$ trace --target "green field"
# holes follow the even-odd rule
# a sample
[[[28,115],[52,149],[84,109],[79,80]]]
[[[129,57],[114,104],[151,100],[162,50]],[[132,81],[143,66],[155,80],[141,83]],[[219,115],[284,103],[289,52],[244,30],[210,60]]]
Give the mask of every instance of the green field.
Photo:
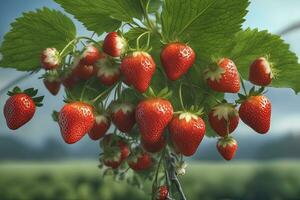
[[[66,162],[22,163],[16,162],[4,163],[0,163],[0,200],[22,200],[20,199],[40,200],[52,199],[59,200],[85,199],[90,200],[137,200],[150,199],[147,193],[142,190],[131,187],[125,182],[120,182],[116,183],[109,178],[103,178],[97,167],[97,163],[89,161],[70,161]],[[300,162],[286,161],[277,161],[279,162],[253,163],[249,162],[217,163],[210,163],[192,164],[188,167],[188,171],[182,180],[183,186],[189,200],[240,199],[270,200],[293,199],[300,199]]]

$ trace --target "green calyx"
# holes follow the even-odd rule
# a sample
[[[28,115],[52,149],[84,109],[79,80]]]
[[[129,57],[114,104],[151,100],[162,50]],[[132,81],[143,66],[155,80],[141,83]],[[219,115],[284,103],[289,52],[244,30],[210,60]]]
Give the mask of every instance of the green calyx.
[[[249,97],[254,96],[259,96],[266,93],[268,91],[265,91],[265,87],[261,87],[258,89],[254,88],[256,87],[254,85],[250,90],[248,94],[244,95],[245,94],[238,93],[238,95],[239,99],[235,101],[237,102],[236,103],[240,104],[241,103],[248,99]]]
[[[39,107],[43,106],[42,102],[44,98],[44,96],[37,96],[36,98],[36,96],[38,92],[38,90],[33,88],[29,88],[23,91],[17,86],[11,91],[8,91],[7,95],[9,96],[13,96],[17,94],[25,94],[31,97],[37,107]]]
[[[145,93],[142,95],[146,98],[157,98],[168,99],[172,96],[173,92],[171,90],[170,91],[168,87],[163,88],[160,92],[159,91],[157,95],[151,87],[149,87],[146,93]]]

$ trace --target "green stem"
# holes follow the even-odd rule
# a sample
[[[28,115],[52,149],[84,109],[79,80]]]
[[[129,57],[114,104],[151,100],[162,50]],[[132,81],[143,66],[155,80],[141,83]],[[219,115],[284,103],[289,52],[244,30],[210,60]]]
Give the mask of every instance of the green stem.
[[[101,93],[96,97],[90,101],[94,103],[102,97],[110,92],[111,92],[114,87],[115,86],[111,86],[111,87],[107,89]]]
[[[72,40],[64,47],[64,49],[59,53],[59,57],[63,57],[64,54],[67,49],[72,45],[74,44],[72,43],[77,43],[78,42],[78,38],[76,38]]]
[[[140,49],[140,40],[144,35],[149,34],[151,33],[148,31],[143,33],[137,38],[136,43],[136,47],[139,51]]]
[[[243,78],[240,76],[240,81],[245,95],[248,96],[245,85],[244,84]]]
[[[183,101],[182,94],[182,84],[181,82],[179,89],[179,97],[181,106],[184,112],[185,111],[186,111]]]
[[[159,171],[163,158],[165,154],[165,150],[164,150],[161,155],[156,171],[155,178],[153,182],[152,188],[153,192],[152,194],[153,196],[153,200],[155,200],[155,192],[157,188],[158,184],[156,183],[158,183],[158,179]]]
[[[148,25],[148,28],[151,30],[153,30],[153,26],[149,18],[148,9],[150,1],[151,0],[147,0],[146,8],[144,5],[142,0],[140,0],[140,3],[142,7],[145,19]]]

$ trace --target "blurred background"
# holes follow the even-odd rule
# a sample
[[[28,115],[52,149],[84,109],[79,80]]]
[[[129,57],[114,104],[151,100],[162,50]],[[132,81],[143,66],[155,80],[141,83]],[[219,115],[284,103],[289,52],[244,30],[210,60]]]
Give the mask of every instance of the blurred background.
[[[21,88],[34,87],[39,89],[39,93],[45,95],[44,107],[38,109],[34,119],[29,123],[17,131],[10,131],[6,126],[5,119],[1,113],[0,118],[0,200],[39,199],[89,199],[114,200],[129,199],[149,199],[147,192],[130,187],[124,182],[116,183],[108,178],[103,179],[97,167],[97,158],[99,153],[98,142],[91,142],[88,137],[73,145],[63,144],[57,124],[52,121],[51,114],[54,109],[58,110],[62,107],[63,91],[56,97],[52,97],[44,88],[43,82],[37,78],[41,75],[36,74],[18,84]],[[183,187],[189,199],[259,199],[263,200],[300,199],[300,105],[300,96],[295,94],[291,89],[269,89],[267,95],[272,102],[272,121],[270,133],[266,135],[256,134],[241,122],[235,134],[239,144],[239,149],[233,162],[227,163],[221,159],[215,147],[216,139],[210,138],[205,138],[196,155],[192,158],[186,175],[183,179]],[[252,0],[244,27],[258,28],[262,30],[266,29],[273,33],[281,34],[294,52],[300,57],[300,28],[294,28],[300,25],[300,0]],[[2,42],[4,34],[10,30],[10,23],[24,12],[45,6],[63,11],[59,5],[50,0],[16,0],[0,0],[0,42]],[[25,74],[9,69],[0,68],[0,90],[6,87],[13,80]],[[79,35],[90,35],[79,22],[76,22]],[[6,91],[0,94],[0,110],[2,110],[6,99]]]

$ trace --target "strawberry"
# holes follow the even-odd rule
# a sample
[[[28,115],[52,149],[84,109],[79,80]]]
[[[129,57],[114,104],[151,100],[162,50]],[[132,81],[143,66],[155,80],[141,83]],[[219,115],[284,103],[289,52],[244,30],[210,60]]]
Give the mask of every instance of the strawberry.
[[[156,200],[167,200],[169,194],[168,187],[165,185],[159,187],[157,192],[156,195]]]
[[[62,83],[65,88],[70,89],[74,87],[79,81],[79,79],[75,73],[75,70],[73,69],[67,69],[64,73],[62,79]]]
[[[105,38],[103,44],[103,51],[107,54],[113,57],[119,57],[123,54],[125,53],[127,47],[127,43],[125,39],[116,32],[110,32]]]
[[[50,81],[46,79],[44,79],[43,82],[45,86],[51,94],[55,96],[56,95],[57,95],[59,91],[61,86],[61,82],[59,81]]]
[[[124,81],[127,85],[131,85],[137,90],[142,93],[146,91],[148,88],[150,84],[152,77],[155,72],[156,67],[155,63],[153,59],[148,53],[141,51],[137,51],[128,55],[122,59],[121,66],[121,72],[124,77]]]
[[[239,122],[239,118],[238,111],[236,110],[234,105],[228,103],[224,103],[216,106],[215,106],[209,114],[208,117],[210,125],[212,128],[219,136],[224,137],[228,134],[232,133],[237,127]]]
[[[176,43],[171,43],[166,45],[163,49],[160,55],[162,65],[169,79],[174,81],[178,79],[187,72],[190,67],[194,64],[195,60],[195,53],[193,49],[186,44],[182,43],[174,42]]]
[[[130,168],[134,170],[135,171],[139,171],[146,170],[152,167],[152,161],[153,163],[151,156],[147,152],[139,151],[135,151],[137,152],[132,152],[129,157],[127,161]]]
[[[257,95],[259,96],[251,96],[246,99],[241,105],[239,109],[239,114],[242,121],[253,129],[257,132],[263,134],[267,133],[268,132],[270,127],[271,113],[271,103],[268,98],[262,95]]]
[[[60,65],[60,61],[59,52],[54,48],[46,48],[41,54],[41,64],[43,68],[47,70],[51,70],[55,69]]]
[[[127,159],[130,153],[130,151],[126,142],[122,139],[112,134],[107,134],[101,142],[101,146],[103,149],[103,158],[102,158],[104,165],[105,165],[114,169],[118,168],[122,163],[123,161]]]
[[[267,59],[263,57],[260,57],[254,61],[250,67],[249,74],[249,81],[254,84],[257,85],[262,86],[266,86],[270,84],[273,78],[272,67],[271,63],[269,63]]]
[[[58,72],[55,70],[49,70],[44,76],[43,74],[44,79],[43,82],[45,86],[52,95],[57,95],[59,91],[61,86],[61,81]]]
[[[92,106],[86,103],[78,101],[79,102],[75,102],[69,103],[65,105],[64,106],[59,113],[59,124],[61,132],[63,138],[66,143],[71,144],[78,142],[81,138],[93,128],[95,122],[94,111]]]
[[[227,58],[223,58],[218,61],[216,65],[213,65],[209,67],[204,71],[208,86],[212,89],[219,92],[230,93],[235,93],[239,92],[240,88],[240,79],[238,71],[236,66],[233,61]]]
[[[152,144],[156,144],[160,141],[163,134],[164,129],[165,129],[170,121],[171,121],[173,113],[173,108],[170,102],[167,100],[160,98],[150,98],[145,100],[144,100],[139,103],[136,109],[136,115],[135,115],[138,126],[144,143]]]
[[[93,65],[79,64],[74,70],[74,72],[73,72],[75,76],[82,80],[88,80],[95,74],[94,67]]]
[[[236,140],[231,137],[226,137],[224,138],[220,138],[217,143],[217,148],[219,152],[225,160],[229,161],[233,158],[238,147]]]
[[[89,46],[86,46],[82,54],[81,55],[80,63],[83,65],[91,66],[92,65],[100,58],[100,54],[98,49],[92,45],[87,45]]]
[[[133,127],[135,124],[135,108],[132,104],[126,103],[116,103],[116,102],[112,104],[111,111],[111,117],[112,121],[119,130],[126,133],[130,132]]]
[[[186,156],[192,156],[196,151],[204,136],[205,132],[205,124],[201,117],[189,112],[184,112],[182,113],[174,116],[169,125],[169,131],[171,139],[174,145],[179,152]]]
[[[36,107],[37,106],[42,106],[41,102],[43,99],[43,97],[37,97],[33,98],[37,93],[37,91],[32,88],[28,89],[24,91],[21,91],[21,89],[17,87],[15,87],[12,92],[8,91],[9,98],[5,103],[3,112],[5,117],[8,128],[15,130],[19,128],[31,120],[35,113]]]
[[[95,123],[93,127],[90,132],[88,132],[89,137],[93,140],[98,140],[103,137],[109,128],[111,124],[111,122],[109,118],[106,114],[102,114],[104,115],[96,115],[95,118]]]
[[[142,136],[141,141],[141,142],[143,149],[147,151],[147,152],[154,153],[160,152],[166,145],[166,140],[164,136],[163,136],[156,142],[151,142],[147,141],[147,139],[144,140]]]
[[[105,53],[96,63],[95,65],[97,69],[97,76],[98,78],[101,83],[107,86],[110,86],[114,84],[119,81],[120,77],[120,66],[116,63],[114,63],[114,61],[109,60]]]

